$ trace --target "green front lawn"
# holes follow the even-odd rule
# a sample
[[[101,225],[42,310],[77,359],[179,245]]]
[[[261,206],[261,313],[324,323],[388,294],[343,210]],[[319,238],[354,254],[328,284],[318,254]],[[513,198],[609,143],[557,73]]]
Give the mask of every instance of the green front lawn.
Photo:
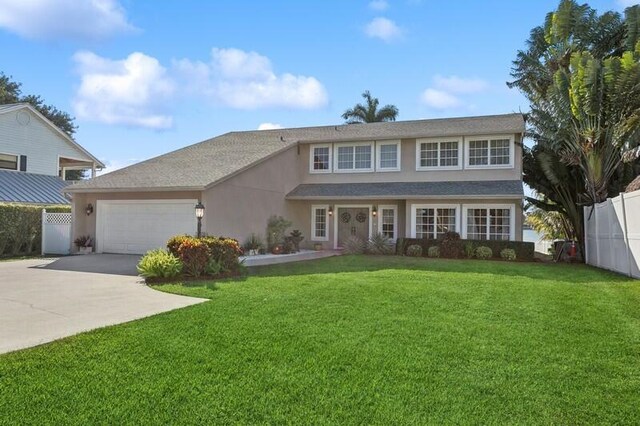
[[[565,424],[640,423],[640,282],[584,266],[402,258],[345,256],[309,262],[260,268],[247,279],[214,284],[164,285],[161,290],[212,298],[209,302],[149,318],[88,333],[29,350],[0,356],[0,423],[275,423],[393,424],[454,423],[556,423]]]

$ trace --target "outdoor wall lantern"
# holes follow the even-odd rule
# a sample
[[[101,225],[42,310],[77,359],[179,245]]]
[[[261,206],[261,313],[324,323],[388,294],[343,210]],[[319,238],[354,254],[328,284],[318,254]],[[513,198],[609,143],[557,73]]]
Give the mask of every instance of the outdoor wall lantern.
[[[86,212],[87,216],[91,215],[93,213],[94,209],[93,205],[90,203],[89,203],[86,208]]]
[[[333,206],[329,206],[328,211],[328,215],[331,216],[333,215]]]
[[[372,209],[372,216],[375,217],[377,216],[377,206],[373,206]]]
[[[204,215],[205,207],[199,200],[198,202],[195,206],[195,212],[197,220],[197,237],[200,238],[201,236],[201,226],[202,222],[201,222]]]

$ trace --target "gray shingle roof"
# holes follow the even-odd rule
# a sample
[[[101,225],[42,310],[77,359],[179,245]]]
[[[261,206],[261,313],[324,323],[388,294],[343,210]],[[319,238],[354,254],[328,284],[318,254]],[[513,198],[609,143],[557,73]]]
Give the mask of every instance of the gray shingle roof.
[[[66,187],[69,183],[56,176],[41,175],[14,171],[0,170],[0,202],[30,203],[41,204],[68,204],[69,202],[62,194],[62,189]]]
[[[228,133],[92,179],[73,185],[69,191],[157,189],[202,189],[298,143],[392,139],[456,135],[520,133],[524,131],[524,122],[522,114],[507,114],[503,115],[361,124],[236,132]]]
[[[487,181],[403,182],[360,183],[328,184],[300,184],[285,197],[291,199],[319,199],[342,198],[394,198],[423,197],[488,196],[511,196],[518,198],[523,196],[523,187],[521,182],[516,180],[503,180],[499,181]]]

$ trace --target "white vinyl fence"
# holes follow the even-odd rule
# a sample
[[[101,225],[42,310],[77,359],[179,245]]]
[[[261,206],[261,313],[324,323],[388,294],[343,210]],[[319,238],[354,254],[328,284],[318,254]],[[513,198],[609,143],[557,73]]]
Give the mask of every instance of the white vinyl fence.
[[[42,217],[42,254],[69,254],[71,242],[71,213],[48,213],[43,208]]]
[[[584,207],[585,225],[585,242],[586,262],[591,265],[621,273],[640,279],[640,190],[629,193],[623,193],[614,198],[598,204],[594,206]]]

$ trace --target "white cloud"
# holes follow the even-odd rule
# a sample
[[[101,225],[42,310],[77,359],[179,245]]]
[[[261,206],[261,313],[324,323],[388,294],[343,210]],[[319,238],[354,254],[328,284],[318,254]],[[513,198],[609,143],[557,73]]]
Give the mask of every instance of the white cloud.
[[[436,88],[450,92],[463,94],[472,93],[477,93],[486,90],[489,86],[487,82],[479,78],[462,78],[454,75],[446,77],[437,74],[434,78],[434,84]]]
[[[400,38],[402,35],[402,29],[393,21],[389,19],[381,17],[375,18],[367,24],[364,30],[367,36],[373,38],[378,38],[386,42],[390,42]]]
[[[373,0],[367,5],[370,9],[378,11],[382,11],[386,10],[389,6],[388,2],[385,0]]]
[[[123,60],[113,60],[101,57],[91,52],[83,51],[75,53],[74,57],[81,79],[73,104],[76,115],[80,118],[110,124],[119,124],[157,129],[164,129],[172,126],[172,117],[161,113],[162,105],[174,93],[175,87],[164,68],[157,59],[138,52],[133,53]]]
[[[280,124],[272,123],[268,122],[264,122],[266,123],[262,123],[258,126],[258,130],[266,130],[281,129],[284,127]]]
[[[428,106],[437,109],[445,109],[457,107],[461,105],[461,100],[445,91],[429,88],[422,93],[421,98],[422,102]]]
[[[212,48],[211,59],[208,63],[183,59],[174,62],[174,69],[184,80],[185,85],[194,93],[204,94],[230,107],[241,109],[251,109],[269,107],[279,107],[313,109],[325,106],[328,102],[328,96],[324,87],[316,78],[288,73],[277,75],[273,70],[271,62],[268,58],[255,52],[248,52],[233,48],[224,49]]]
[[[128,22],[125,11],[117,0],[0,0],[0,27],[24,37],[38,39],[100,39],[121,33],[136,31],[137,29]]]

